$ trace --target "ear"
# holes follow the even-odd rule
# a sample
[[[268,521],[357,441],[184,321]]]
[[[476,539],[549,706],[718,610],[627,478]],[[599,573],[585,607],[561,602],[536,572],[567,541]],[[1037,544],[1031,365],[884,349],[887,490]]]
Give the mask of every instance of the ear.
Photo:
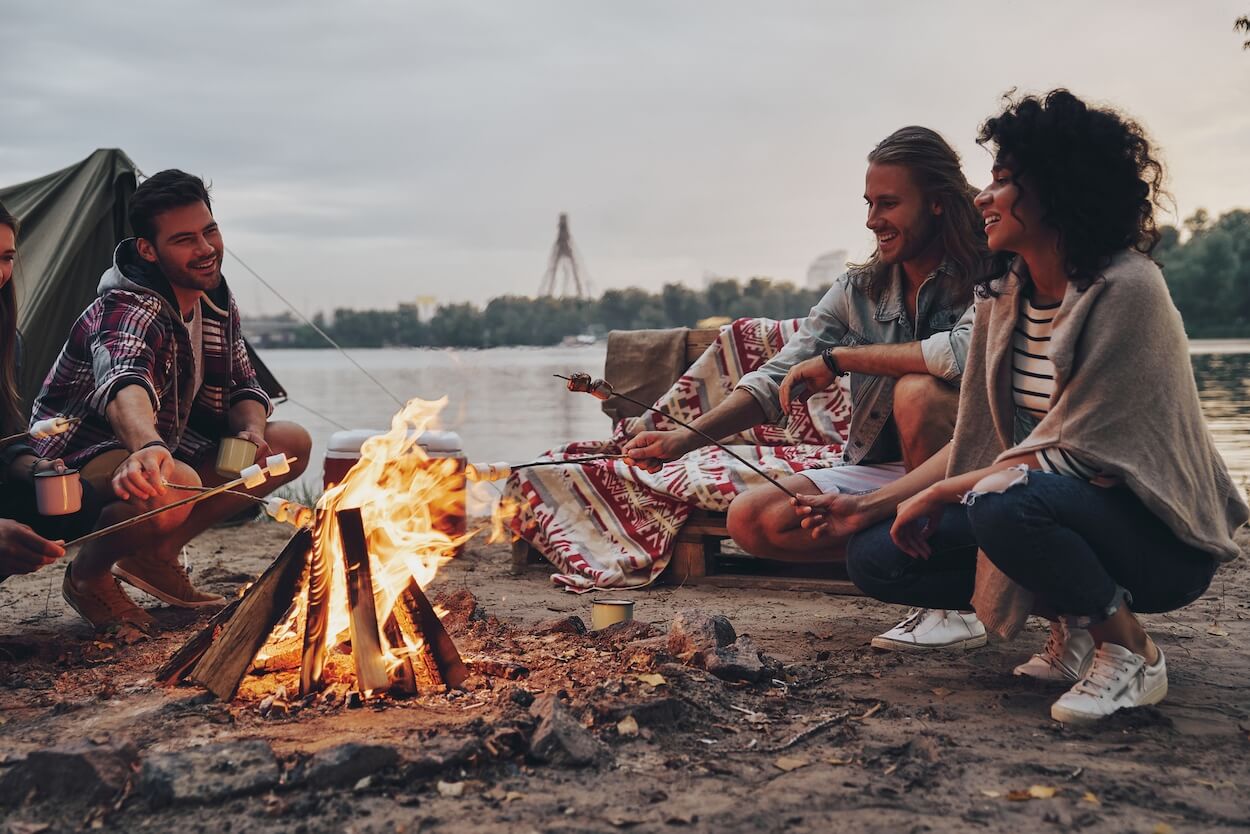
[[[136,238],[136,248],[141,258],[151,263],[157,263],[158,259],[155,248],[151,242],[144,238]]]
[[[939,216],[943,214],[943,208],[941,202],[934,201],[931,205],[931,214],[935,216]]]

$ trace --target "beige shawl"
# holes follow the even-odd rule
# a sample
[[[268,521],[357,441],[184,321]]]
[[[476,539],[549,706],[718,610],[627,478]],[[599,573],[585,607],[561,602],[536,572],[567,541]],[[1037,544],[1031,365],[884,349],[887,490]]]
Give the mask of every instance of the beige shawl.
[[[1227,562],[1240,553],[1231,536],[1250,516],[1250,511],[1211,441],[1201,410],[1182,323],[1157,265],[1138,252],[1126,251],[1117,256],[1099,279],[1083,292],[1070,285],[1055,316],[1050,355],[1055,367],[1056,390],[1049,412],[1021,445],[1013,446],[1014,406],[1011,393],[1011,339],[1018,312],[1020,280],[1014,273],[999,281],[1000,297],[978,300],[971,346],[961,388],[959,413],[947,475],[956,475],[987,466],[1000,459],[1055,446],[1121,478],[1150,511],[1166,523],[1180,540]],[[1032,595],[1009,579],[979,553],[973,605],[986,626],[1007,639],[1017,632],[1032,607]]]

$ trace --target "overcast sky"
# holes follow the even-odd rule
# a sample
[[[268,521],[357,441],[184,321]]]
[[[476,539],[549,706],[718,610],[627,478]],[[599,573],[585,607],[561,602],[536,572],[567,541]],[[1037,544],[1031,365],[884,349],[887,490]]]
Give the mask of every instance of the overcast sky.
[[[988,180],[988,155],[972,142],[977,126],[1010,87],[1036,92],[1063,85],[1086,98],[1114,104],[1142,121],[1163,149],[1180,215],[1250,206],[1250,59],[1231,23],[1250,9],[1246,0],[1052,2],[649,2],[419,2],[153,1],[115,3],[0,0],[0,50],[5,68],[0,114],[0,182],[13,183],[71,164],[98,147],[122,147],[146,173],[176,166],[209,178],[227,243],[306,312],[338,306],[385,306],[427,294],[449,302],[537,292],[560,212],[565,210],[596,289],[681,282],[699,287],[704,272],[802,280],[813,258],[836,247],[861,257],[870,250],[862,200],[864,156],[881,137],[907,123],[937,128],[960,150],[973,183]],[[226,268],[245,311],[278,311],[279,305],[228,259]]]

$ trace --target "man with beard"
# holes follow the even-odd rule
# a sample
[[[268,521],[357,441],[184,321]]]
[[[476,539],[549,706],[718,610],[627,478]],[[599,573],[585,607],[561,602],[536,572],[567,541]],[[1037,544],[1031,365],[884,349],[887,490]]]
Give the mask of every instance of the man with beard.
[[[173,503],[192,493],[169,485],[196,487],[224,482],[214,469],[219,440],[235,436],[256,443],[258,460],[276,452],[300,458],[288,475],[267,481],[253,493],[264,494],[302,474],[312,445],[307,431],[293,423],[269,422],[272,405],[259,384],[243,343],[238,309],[221,273],[224,244],[202,179],[177,170],[166,170],[143,182],[134,194],[128,215],[136,236],[117,246],[112,267],[102,275],[97,298],[77,320],[35,403],[33,420],[59,415],[81,419],[68,432],[38,441],[34,451],[43,458],[60,458],[107,498],[96,522],[97,529]],[[169,510],[144,523],[85,544],[64,575],[63,594],[72,607],[99,629],[126,626],[147,632],[155,621],[120,588],[119,578],[169,604],[189,608],[224,604],[224,598],[194,588],[180,559],[181,548],[197,534],[248,506],[242,497],[222,495],[192,506]]]
[[[762,368],[746,375],[722,403],[693,422],[694,427],[720,439],[767,421],[779,421],[793,396],[806,397],[836,384],[842,375],[849,375],[852,415],[841,467],[803,471],[782,481],[797,493],[863,492],[880,488],[925,461],[950,440],[955,421],[959,384],[971,336],[973,284],[989,264],[981,218],[972,203],[977,191],[964,178],[957,153],[934,130],[912,126],[894,132],[869,153],[864,196],[877,248],[870,260],[839,277],[786,346]],[[749,552],[769,558],[800,561],[826,557],[845,542],[815,541],[801,525],[786,495],[769,484],[743,493],[730,505],[727,526],[735,541]],[[985,643],[985,630],[972,613],[920,610],[872,642],[875,647],[891,649],[971,648]],[[706,444],[700,436],[685,429],[641,432],[623,450],[632,461],[653,470]]]

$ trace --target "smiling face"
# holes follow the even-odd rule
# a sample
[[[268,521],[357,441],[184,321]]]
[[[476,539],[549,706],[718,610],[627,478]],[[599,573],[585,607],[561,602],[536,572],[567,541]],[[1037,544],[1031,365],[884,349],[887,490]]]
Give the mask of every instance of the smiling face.
[[[140,255],[147,261],[157,264],[168,281],[177,288],[202,291],[214,290],[221,282],[221,264],[224,245],[219,228],[207,205],[201,201],[163,211],[154,218],[155,240],[139,239],[137,246]]]
[[[906,262],[917,258],[939,242],[940,229],[937,217],[943,212],[940,204],[928,200],[914,181],[910,171],[903,165],[872,162],[869,166],[866,175],[864,197],[868,207],[867,226],[876,237],[880,262],[891,265]]]
[[[1051,229],[1042,222],[1042,210],[1035,189],[1022,188],[1008,165],[996,163],[991,172],[991,183],[978,194],[974,202],[984,219],[988,245],[992,251],[1020,252],[1036,248],[1050,239]]]
[[[6,224],[0,222],[0,289],[9,283],[12,277],[16,260],[16,236],[14,230]]]

